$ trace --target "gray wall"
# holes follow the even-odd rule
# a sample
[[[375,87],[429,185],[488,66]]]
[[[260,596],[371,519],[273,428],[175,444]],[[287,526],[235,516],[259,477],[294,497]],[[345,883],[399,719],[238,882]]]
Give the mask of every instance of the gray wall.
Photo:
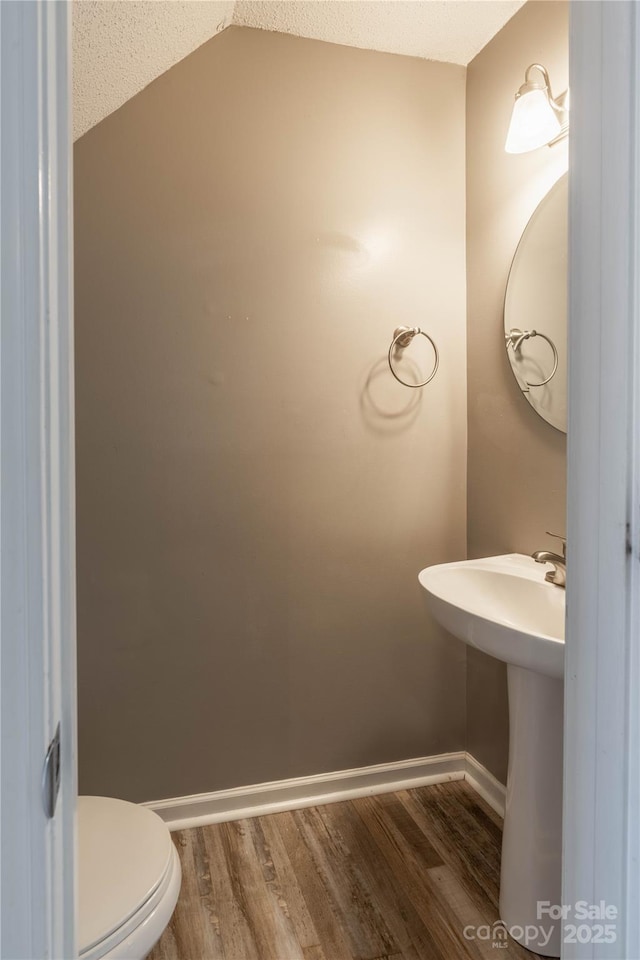
[[[149,800],[459,749],[465,742],[465,650],[440,632],[424,612],[415,575],[422,566],[464,556],[466,516],[464,69],[456,67],[233,27],[205,45],[80,139],[75,147],[80,791]],[[386,368],[385,352],[396,324],[421,324],[438,340],[441,369],[429,388],[415,392],[397,385]],[[524,406],[514,414],[539,444],[562,445]],[[512,405],[506,368],[498,372],[506,406]],[[427,370],[431,358],[416,344],[417,368]],[[472,368],[475,400],[484,393]]]
[[[557,542],[548,538],[544,531],[565,532],[566,437],[538,417],[517,388],[505,354],[503,334],[503,300],[511,260],[524,227],[542,197],[567,168],[567,142],[516,157],[503,152],[513,98],[530,63],[539,62],[548,68],[555,95],[566,88],[568,81],[568,3],[530,0],[470,64],[467,71],[467,237],[468,359],[468,549],[470,558],[510,552],[528,553],[546,547],[557,550]],[[500,779],[506,781],[508,734],[506,670],[499,662],[469,648],[467,686],[468,750]]]

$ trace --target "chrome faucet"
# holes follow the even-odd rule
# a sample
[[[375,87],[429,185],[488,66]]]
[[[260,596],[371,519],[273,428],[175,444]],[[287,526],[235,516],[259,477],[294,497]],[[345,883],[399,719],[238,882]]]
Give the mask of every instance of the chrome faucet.
[[[549,563],[553,565],[554,569],[546,573],[545,580],[562,588],[566,588],[566,541],[564,537],[547,532],[548,535],[561,540],[563,552],[561,556],[552,552],[544,550],[537,551],[532,554],[532,558],[539,563]]]

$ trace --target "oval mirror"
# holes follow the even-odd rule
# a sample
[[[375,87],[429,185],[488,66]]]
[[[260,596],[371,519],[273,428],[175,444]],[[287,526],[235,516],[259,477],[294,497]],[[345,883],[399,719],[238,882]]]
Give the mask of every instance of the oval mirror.
[[[506,351],[513,373],[524,396],[538,414],[555,428],[566,433],[567,379],[567,273],[568,249],[568,175],[564,174],[556,183],[536,208],[521,237],[510,270],[505,297],[504,320]]]

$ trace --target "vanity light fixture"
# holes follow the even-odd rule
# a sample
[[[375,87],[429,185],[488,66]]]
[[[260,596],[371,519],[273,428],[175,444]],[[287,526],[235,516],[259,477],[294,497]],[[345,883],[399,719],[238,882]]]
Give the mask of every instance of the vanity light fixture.
[[[517,92],[505,145],[505,152],[515,154],[529,152],[545,145],[551,145],[568,135],[569,126],[569,89],[555,98],[552,94],[548,72],[542,64],[534,63],[527,68],[524,83]],[[532,71],[537,71],[543,80],[531,77]]]

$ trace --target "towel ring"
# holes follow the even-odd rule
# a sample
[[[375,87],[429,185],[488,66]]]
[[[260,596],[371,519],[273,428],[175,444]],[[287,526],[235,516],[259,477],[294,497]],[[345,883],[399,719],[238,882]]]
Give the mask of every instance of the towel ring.
[[[557,349],[553,341],[545,334],[535,330],[524,331],[514,328],[505,336],[507,348],[511,345],[513,349],[514,353],[520,349],[523,341],[537,336],[543,338],[550,346],[553,352],[554,363],[552,371],[548,377],[539,383],[534,383],[524,380],[528,387],[539,387],[547,384],[554,376],[558,368],[558,354]]]
[[[388,362],[391,372],[397,381],[410,388],[420,388],[426,385],[435,377],[439,364],[439,353],[436,345],[433,339],[426,333],[418,327],[413,328],[403,326],[396,328],[388,353]],[[394,368],[392,360],[393,351],[396,347],[405,348],[410,344],[416,335],[421,335],[429,341],[433,349],[435,357],[434,365],[430,374],[424,381],[417,383],[409,383],[403,380],[397,373]]]

